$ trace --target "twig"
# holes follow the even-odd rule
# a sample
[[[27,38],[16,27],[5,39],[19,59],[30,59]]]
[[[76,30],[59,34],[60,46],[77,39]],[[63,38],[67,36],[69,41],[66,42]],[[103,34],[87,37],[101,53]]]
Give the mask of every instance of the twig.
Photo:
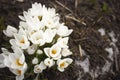
[[[56,4],[50,1],[48,2],[56,9],[57,8]]]
[[[109,45],[112,45],[115,51],[114,52],[114,56],[115,60],[114,58],[115,62],[116,71],[119,71],[118,59],[117,61],[118,58],[117,57],[118,53],[119,55],[119,50],[115,43],[113,42]]]
[[[118,62],[117,58],[117,54],[119,54],[119,51],[115,44],[113,44],[113,45],[115,49],[115,57],[114,55],[115,59],[116,69],[116,71],[119,71]]]
[[[63,4],[56,0],[55,2],[67,10],[72,13],[73,13],[70,9]]]
[[[79,43],[79,47],[80,57],[82,57],[83,56],[81,46]]]
[[[96,79],[95,78],[95,71],[91,70],[90,74],[92,78],[92,80]]]
[[[81,20],[76,18],[73,16],[66,15],[66,18],[68,18],[73,20],[79,23],[81,23],[86,26],[86,23]]]
[[[75,42],[86,40],[88,39],[86,38],[83,38],[79,39],[74,39]]]
[[[35,79],[33,80],[38,80],[39,78],[39,73],[38,73]]]
[[[78,4],[78,0],[75,0],[75,8],[77,8]]]
[[[93,71],[93,73],[92,80],[95,80],[95,71]]]

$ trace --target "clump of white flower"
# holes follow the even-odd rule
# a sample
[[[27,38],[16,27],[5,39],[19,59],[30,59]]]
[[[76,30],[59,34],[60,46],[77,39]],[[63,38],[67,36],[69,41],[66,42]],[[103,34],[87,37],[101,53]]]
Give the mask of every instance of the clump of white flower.
[[[2,49],[3,53],[1,54],[0,55],[0,66],[1,68],[6,67],[8,67],[12,73],[13,72],[16,76],[16,80],[23,80],[24,76],[28,69],[33,69],[33,72],[38,74],[41,73],[42,73],[42,71],[48,68],[50,68],[56,65],[58,70],[62,72],[74,61],[70,58],[68,58],[72,53],[69,49],[68,43],[69,37],[73,30],[68,28],[64,23],[60,23],[60,19],[54,8],[46,8],[45,5],[41,5],[40,3],[34,3],[33,5],[32,3],[32,8],[28,9],[28,11],[24,11],[23,14],[23,16],[19,16],[19,17],[21,20],[19,24],[19,28],[18,30],[15,28],[11,26],[8,26],[6,30],[3,31],[5,35],[11,38],[10,41],[11,47],[13,50],[13,52],[9,52],[7,49],[3,48]]]

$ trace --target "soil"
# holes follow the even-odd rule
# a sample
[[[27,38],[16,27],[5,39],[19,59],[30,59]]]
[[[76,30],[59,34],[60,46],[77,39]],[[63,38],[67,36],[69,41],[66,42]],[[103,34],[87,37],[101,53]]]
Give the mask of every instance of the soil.
[[[2,47],[9,48],[8,40],[10,40],[8,38],[3,35],[2,31],[4,28],[5,30],[7,25],[10,25],[16,27],[17,29],[19,24],[20,18],[19,20],[18,15],[22,15],[22,13],[25,9],[25,11],[29,8],[30,8],[32,3],[37,2],[44,4],[48,7],[52,7],[56,9],[57,13],[59,13],[61,18],[61,22],[65,22],[66,25],[70,28],[74,30],[70,37],[69,45],[71,50],[74,54],[70,57],[74,59],[74,60],[73,64],[67,69],[66,69],[64,73],[58,72],[60,71],[51,70],[47,70],[43,72],[45,80],[120,80],[120,53],[116,54],[114,51],[113,57],[113,61],[107,57],[110,54],[104,50],[107,47],[114,47],[109,44],[113,41],[112,40],[108,34],[112,31],[115,33],[115,37],[118,41],[115,43],[118,48],[119,52],[120,50],[120,4],[120,0],[57,0],[26,0],[23,2],[18,2],[14,0],[0,0],[0,48]],[[5,69],[0,69],[0,80],[14,80],[14,75],[7,69],[9,68],[3,68]],[[85,73],[81,67],[77,65],[76,65],[75,61],[82,61],[88,56],[89,58],[89,64],[90,62],[89,68],[89,72]],[[101,71],[107,60],[108,61],[112,64],[111,65],[109,70],[103,73]],[[106,35],[102,36],[100,34],[97,30],[101,28],[104,28],[106,32]],[[86,52],[86,56],[80,56],[79,45],[81,45],[82,49]],[[34,78],[35,77],[31,76],[25,79],[26,80],[33,80]],[[94,75],[96,71],[97,69],[99,74],[97,77]],[[91,72],[93,72],[92,76]]]

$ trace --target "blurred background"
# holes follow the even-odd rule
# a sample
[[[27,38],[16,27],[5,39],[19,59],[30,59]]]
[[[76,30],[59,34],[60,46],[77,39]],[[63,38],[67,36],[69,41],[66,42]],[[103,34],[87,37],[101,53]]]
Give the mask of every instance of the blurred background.
[[[48,7],[55,8],[57,13],[58,13],[61,18],[61,22],[63,22],[70,28],[74,30],[70,37],[70,39],[69,43],[70,49],[73,53],[72,57],[74,60],[73,64],[63,73],[53,70],[48,70],[43,72],[45,80],[120,80],[120,0],[0,0],[0,48],[3,47],[10,49],[9,38],[7,37],[3,34],[3,30],[6,29],[7,25],[10,25],[16,27],[17,29],[19,24],[20,18],[19,20],[18,15],[22,15],[23,11],[27,11],[29,7],[30,9],[32,4],[33,3],[38,2],[47,6]],[[5,69],[0,69],[0,80],[15,80],[13,74],[7,69],[9,68],[3,68]],[[34,80],[35,76],[30,76],[25,79],[26,80]]]

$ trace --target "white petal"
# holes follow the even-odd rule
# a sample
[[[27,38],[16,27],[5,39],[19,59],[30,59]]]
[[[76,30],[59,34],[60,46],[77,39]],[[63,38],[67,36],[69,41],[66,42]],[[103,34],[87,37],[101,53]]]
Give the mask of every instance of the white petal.
[[[73,59],[69,58],[65,58],[67,59],[63,59],[69,64],[71,64],[73,61]]]
[[[36,32],[32,35],[31,35],[30,39],[33,44],[40,44],[40,46],[45,44],[45,42],[43,36],[43,31],[39,30],[41,31]]]
[[[23,72],[23,73],[27,70],[28,66],[27,68],[27,63],[25,61],[24,64],[22,68]]]
[[[46,56],[50,57],[49,52],[50,52],[50,48],[44,48],[44,53],[45,51]]]
[[[15,41],[15,39],[10,39],[9,43],[10,41],[10,43],[13,47],[17,47],[17,45]]]
[[[33,58],[32,63],[33,64],[37,64],[38,62],[38,58],[34,57],[36,58]]]
[[[37,46],[38,45],[32,45],[28,47],[27,51],[29,55],[30,55],[34,54],[35,50],[36,52]]]
[[[0,63],[0,68],[2,68],[7,67],[5,65]]]
[[[14,34],[17,33],[17,29],[13,27],[8,25],[6,30],[3,30],[3,32],[6,36],[11,37],[13,37]]]
[[[16,76],[16,80],[23,80],[24,79],[24,75],[20,75],[22,76]]]
[[[72,62],[73,60],[70,58],[66,58],[64,59],[59,59],[57,62],[59,72],[60,71],[64,71],[64,69],[68,67]]]
[[[20,21],[19,26],[20,30],[21,28],[27,30],[28,30],[29,27],[26,22]]]
[[[1,48],[2,51],[4,55],[2,56],[6,55],[6,56],[10,54],[10,52],[5,48]]]
[[[70,31],[67,26],[61,25],[58,30],[57,33],[59,35],[64,37],[65,36],[69,36],[72,32],[74,30],[70,29]]]
[[[40,73],[44,70],[40,69],[40,66],[39,65],[35,65],[34,68],[34,73]]]
[[[22,29],[24,28],[20,28],[18,34],[23,35],[27,36],[26,35],[26,34],[25,30]]]
[[[61,54],[60,54],[52,59],[56,60],[61,59],[62,55],[61,57]]]
[[[63,72],[64,70],[64,68],[57,67],[60,72]]]
[[[47,29],[44,34],[45,40],[48,44],[49,43],[52,42],[53,38],[54,38],[56,33],[56,29],[50,30],[52,29]]]
[[[47,58],[44,60],[44,64],[49,67],[52,67],[53,66],[55,62],[54,63],[53,59]]]
[[[14,50],[15,54],[14,52],[15,56],[14,60],[15,59],[19,59],[19,63],[23,64],[25,61],[25,57],[22,50],[21,49],[16,47]]]
[[[59,45],[55,44],[50,48],[50,56],[54,58],[56,58],[58,55],[59,57],[59,55],[61,51],[61,47]]]
[[[23,53],[22,49],[19,48],[19,47],[15,47],[17,48],[14,48],[14,53],[18,54],[18,56],[21,56]]]
[[[44,69],[42,70],[46,69],[46,66],[43,61],[39,64],[39,65],[41,69]]]
[[[10,68],[15,69],[22,68],[22,67],[17,65],[14,63],[12,63],[10,67]]]
[[[62,50],[62,56],[66,57],[70,55],[72,55],[72,53],[69,49],[65,48]]]
[[[66,36],[69,36],[73,31],[73,29],[71,29],[68,31],[68,35]]]
[[[10,67],[11,67],[11,63],[9,59],[9,57],[6,57],[4,60],[4,62],[5,66]]]
[[[9,56],[9,61],[12,62],[13,62],[19,57],[17,56],[13,53],[9,54],[8,58]]]
[[[57,65],[59,65],[59,64],[61,60],[62,59],[58,59],[57,61]]]
[[[57,43],[55,44],[57,44],[62,48],[68,48],[68,44],[67,46],[69,38],[70,37],[66,37],[64,38],[59,38]]]
[[[20,76],[24,75],[24,74],[27,69],[27,64],[25,63],[23,67],[15,69],[16,68],[9,68],[9,70],[13,73],[18,76]]]
[[[37,49],[37,54],[43,54],[43,51],[39,49],[38,51]]]
[[[61,60],[58,64],[58,67],[63,68],[67,68],[69,64],[64,60],[66,59]],[[64,63],[64,65],[62,67],[61,64],[62,64]]]
[[[5,66],[3,60],[4,62],[4,57],[1,53],[0,55],[0,68],[4,68]]]
[[[38,65],[35,65],[34,68],[34,73],[40,73],[45,69],[47,68],[43,61]]]
[[[27,49],[29,47],[30,43],[25,35],[18,34],[14,34],[15,40],[15,41],[17,45],[18,46],[23,49]]]
[[[24,54],[22,54],[19,60],[19,61],[22,65],[25,61],[25,57]]]
[[[15,69],[9,68],[9,69],[13,74],[18,75],[17,72],[17,70]]]
[[[18,17],[23,21],[25,21],[25,18],[24,17],[19,15]]]

